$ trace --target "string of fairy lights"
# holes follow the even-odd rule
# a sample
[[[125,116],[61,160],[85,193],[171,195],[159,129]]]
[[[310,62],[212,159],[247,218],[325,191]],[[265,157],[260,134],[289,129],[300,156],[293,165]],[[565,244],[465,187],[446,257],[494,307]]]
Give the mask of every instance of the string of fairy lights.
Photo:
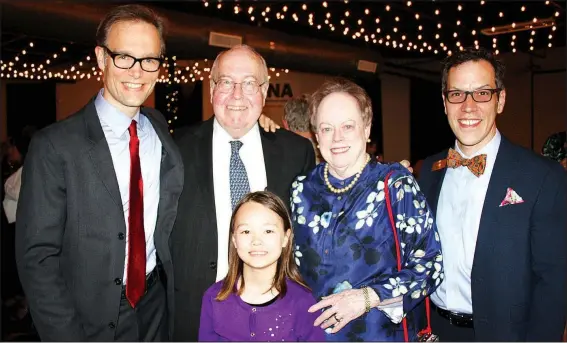
[[[413,1],[404,2],[406,16],[403,18],[388,4],[375,5],[374,8],[384,6],[381,14],[389,14],[397,25],[380,26],[383,21],[368,8],[364,9],[364,17],[357,16],[348,10],[338,17],[330,12],[331,6],[338,6],[340,2],[323,1],[302,4],[299,11],[292,12],[290,5],[284,3],[268,5],[231,3],[226,3],[227,7],[232,5],[234,15],[247,15],[250,21],[262,21],[267,23],[272,20],[300,22],[304,20],[315,29],[320,30],[327,29],[338,34],[349,35],[354,40],[362,39],[368,43],[379,44],[396,49],[414,50],[423,53],[427,52],[451,54],[454,49],[462,50],[465,44],[460,42],[468,35],[456,29],[453,33],[451,42],[442,42],[441,33],[444,23],[437,22],[434,36],[425,37],[422,18],[440,18],[441,12],[440,8],[431,7],[432,13],[419,13],[412,11]],[[96,77],[99,82],[102,75],[97,69],[95,58],[88,55],[66,68],[59,67],[49,68],[54,63],[69,50],[63,45],[46,58],[42,63],[26,63],[28,51],[35,48],[34,42],[30,43],[9,61],[0,61],[0,79],[15,79],[24,78],[34,80],[48,79],[73,80]],[[210,72],[210,62],[206,59],[181,68],[177,66],[176,56],[165,58],[161,75],[157,82],[169,84],[203,81]],[[535,40],[547,36],[547,47],[552,47],[557,26],[554,20],[562,15],[559,10],[554,10],[550,7],[551,18],[533,18],[530,22],[519,23],[513,22],[509,25],[514,30],[529,31],[529,50],[533,52]],[[519,34],[513,32],[502,35],[495,35],[491,40],[491,47],[496,54],[500,53],[501,46],[508,40],[512,53],[518,52]],[[479,35],[487,29],[475,28],[469,31],[475,47],[479,48]],[[415,20],[415,28],[411,34],[400,29],[401,21]],[[225,3],[221,0],[216,0],[216,6],[212,6],[214,0],[202,0],[203,6],[221,10]],[[457,12],[464,14],[469,3],[455,3]],[[520,12],[529,12],[530,7],[537,4],[523,2],[520,8]],[[464,27],[461,19],[455,18],[454,28]],[[321,18],[316,18],[316,13],[320,5],[325,13]],[[498,18],[507,19],[507,15],[502,10],[498,12]],[[480,25],[484,20],[482,16],[477,16],[476,21]],[[495,34],[497,28],[493,27],[488,30]],[[487,1],[480,0],[480,6],[486,5]],[[545,6],[552,6],[551,1],[545,1]],[[172,75],[169,70],[173,62]],[[347,5],[349,0],[342,0]],[[405,25],[406,28],[413,25]]]
[[[421,53],[432,52],[436,54],[443,52],[452,55],[453,49],[464,50],[462,41],[469,40],[456,30],[452,34],[453,42],[443,42],[441,38],[441,30],[444,26],[439,20],[434,36],[425,37],[422,19],[425,14],[430,18],[440,18],[441,12],[439,8],[432,7],[432,13],[420,13],[411,11],[413,1],[405,1],[406,8],[404,12],[411,14],[406,18],[401,18],[401,15],[394,15],[395,26],[381,27],[382,19],[368,8],[364,9],[364,17],[357,17],[348,10],[338,18],[334,18],[330,11],[326,11],[322,18],[316,18],[317,7],[321,7],[327,10],[332,6],[337,6],[340,2],[323,1],[301,5],[301,11],[292,13],[288,4],[254,5],[244,5],[237,3],[226,3],[226,7],[233,6],[233,15],[247,15],[250,22],[264,22],[268,24],[271,20],[301,22],[305,21],[308,25],[318,30],[326,29],[337,34],[341,33],[345,36],[349,36],[354,40],[362,39],[368,43],[378,44],[393,48],[419,51]],[[554,34],[557,28],[555,21],[561,14],[557,9],[550,18],[533,18],[530,23],[522,23],[522,30],[531,30],[529,42],[529,50],[533,52],[535,38],[537,29],[545,29],[549,31],[545,33],[548,39],[547,47],[552,47]],[[223,9],[225,2],[217,0],[215,7],[212,0],[202,0],[204,7],[209,8]],[[476,48],[480,47],[478,38],[482,28],[475,28],[469,32]],[[413,35],[408,32],[402,32],[400,26],[403,20],[415,20],[415,25],[404,25],[412,28]],[[510,43],[512,53],[517,53],[517,46],[516,34],[506,34],[511,37]],[[465,15],[464,9],[469,3],[455,3],[457,11]],[[495,54],[499,54],[498,39],[492,38],[492,48]],[[384,4],[383,14],[392,15],[392,5]],[[521,12],[529,11],[528,6],[536,6],[536,2],[521,5]],[[461,19],[455,19],[455,28],[464,27]],[[477,16],[476,21],[478,25],[483,25],[483,16]],[[507,20],[504,12],[500,11],[497,16],[503,20]],[[512,32],[516,29],[516,22],[511,22]],[[487,1],[480,0],[480,6],[486,5]],[[545,6],[551,6],[551,1],[545,1]],[[497,27],[491,27],[489,31],[496,32]],[[349,0],[344,0],[345,4],[349,4]]]
[[[68,53],[68,48],[63,45],[55,52],[51,54],[41,63],[30,63],[25,61],[28,52],[24,49],[14,56],[13,60],[7,61],[0,60],[0,78],[10,80],[26,79],[39,81],[51,79],[76,82],[86,79],[96,78],[99,83],[102,77],[102,72],[98,68],[95,56],[88,55],[65,67],[58,67],[55,62],[64,53]],[[197,61],[178,61],[176,56],[165,57],[157,82],[169,86],[200,82],[211,77],[210,73],[212,65],[212,61],[208,59]],[[178,119],[177,113],[178,109],[179,93],[179,87],[169,87],[168,92],[165,97],[166,101],[166,116],[169,126]],[[269,79],[277,78],[284,74],[289,73],[289,69],[277,69],[272,66],[269,70]],[[28,42],[29,49],[35,46],[33,42]],[[173,134],[173,129],[169,130]]]
[[[362,14],[356,14],[354,10],[336,10],[341,2],[337,1],[307,2],[296,7],[285,3],[260,4],[256,3],[246,5],[237,2],[225,3],[227,7],[231,6],[235,16],[247,16],[251,22],[289,21],[293,23],[306,23],[315,30],[327,30],[336,34],[395,49],[403,49],[436,54],[442,53],[451,54],[456,50],[463,50],[464,45],[470,45],[471,39],[476,49],[480,47],[480,35],[492,36],[491,47],[497,55],[505,44],[510,44],[512,54],[519,51],[519,31],[529,31],[529,50],[533,52],[536,39],[547,39],[546,47],[553,48],[553,41],[557,28],[556,20],[563,14],[558,10],[552,10],[552,1],[545,1],[545,6],[550,6],[550,16],[546,18],[534,18],[526,22],[510,22],[507,13],[501,10],[497,14],[504,25],[497,27],[483,28],[485,20],[480,14],[475,21],[478,27],[465,29],[464,20],[454,17],[454,24],[441,23],[441,8],[431,7],[431,13],[418,13],[411,0],[401,4],[404,8],[403,14],[396,10],[389,4],[374,5],[372,10],[365,8]],[[51,53],[41,62],[31,63],[28,52],[37,47],[33,42],[29,42],[26,47],[7,61],[0,60],[0,79],[13,79],[77,81],[94,78],[101,82],[102,74],[96,63],[96,58],[88,54],[71,64],[59,62],[60,57],[67,55],[69,50],[65,44]],[[207,59],[196,61],[178,61],[176,56],[165,57],[158,82],[169,86],[203,81],[210,76],[212,61]],[[170,124],[177,119],[179,92],[175,87],[171,87],[166,97],[166,105]],[[204,7],[221,10],[225,4],[222,0],[207,0],[202,0]],[[277,78],[290,71],[286,69],[278,69],[271,67],[269,71],[269,78]],[[472,2],[454,3],[457,13],[469,14],[464,7],[469,7]],[[437,21],[429,35],[424,31],[425,19]],[[522,2],[520,12],[529,13],[531,7],[542,3]],[[451,41],[443,41],[442,30],[452,30]],[[479,5],[484,6],[488,1],[481,0]],[[394,25],[386,24],[392,18]],[[349,0],[342,0],[347,5]],[[335,10],[332,15],[331,6]],[[377,8],[383,6],[382,10]]]
[[[17,79],[44,80],[51,79],[74,80],[90,79],[96,77],[97,81],[101,81],[102,73],[98,68],[94,56],[88,55],[66,67],[53,66],[52,60],[56,60],[60,55],[56,52],[54,53],[42,63],[26,63],[21,56],[26,56],[27,52],[25,48],[10,61],[6,61],[0,60],[0,78],[5,79]],[[202,81],[206,78],[210,78],[210,73],[212,65],[212,61],[208,59],[197,61],[191,61],[189,65],[179,66],[176,55],[171,57],[165,57],[157,83],[177,84]],[[269,70],[269,78],[278,77],[282,74],[289,73],[289,69],[278,69],[271,67]],[[169,73],[170,64],[173,64],[173,74]],[[63,52],[67,51],[67,47],[63,46],[59,50]],[[30,41],[29,46],[33,47],[34,43]]]

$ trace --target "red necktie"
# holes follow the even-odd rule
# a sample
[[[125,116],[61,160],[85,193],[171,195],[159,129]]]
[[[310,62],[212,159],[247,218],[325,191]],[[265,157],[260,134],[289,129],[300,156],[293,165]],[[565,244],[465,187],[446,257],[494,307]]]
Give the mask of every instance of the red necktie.
[[[452,168],[456,168],[462,166],[466,166],[475,176],[479,177],[484,173],[486,165],[486,159],[487,155],[485,154],[478,155],[470,159],[463,158],[458,152],[453,149],[449,149],[447,160],[447,166]]]
[[[131,162],[130,170],[130,174],[128,230],[128,262],[127,273],[126,296],[132,307],[135,307],[138,302],[145,291],[146,249],[143,219],[143,184],[139,153],[139,140],[137,134],[137,124],[134,119],[129,127],[130,139],[129,146]]]

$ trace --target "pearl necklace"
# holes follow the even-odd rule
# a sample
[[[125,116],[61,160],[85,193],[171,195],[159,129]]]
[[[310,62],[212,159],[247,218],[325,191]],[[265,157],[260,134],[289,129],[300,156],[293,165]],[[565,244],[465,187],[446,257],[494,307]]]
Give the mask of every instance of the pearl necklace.
[[[363,170],[370,160],[370,156],[368,154],[365,162],[362,166],[354,178],[350,183],[350,184],[345,187],[340,189],[333,187],[329,181],[328,176],[328,172],[329,164],[327,163],[325,164],[324,173],[324,180],[327,187],[330,191],[336,194],[341,194],[346,192],[353,188],[356,183],[358,180]]]

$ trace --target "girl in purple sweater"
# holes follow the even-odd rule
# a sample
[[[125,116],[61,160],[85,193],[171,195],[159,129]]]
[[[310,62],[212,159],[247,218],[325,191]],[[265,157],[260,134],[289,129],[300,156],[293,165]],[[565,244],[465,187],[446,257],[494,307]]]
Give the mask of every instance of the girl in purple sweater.
[[[316,302],[309,289],[303,281],[294,262],[293,249],[293,235],[290,218],[284,203],[275,195],[269,192],[254,192],[245,196],[234,209],[231,221],[231,243],[229,249],[229,272],[225,279],[214,284],[203,295],[199,334],[199,341],[326,341],[322,328],[312,326],[318,314],[308,312],[308,308]]]

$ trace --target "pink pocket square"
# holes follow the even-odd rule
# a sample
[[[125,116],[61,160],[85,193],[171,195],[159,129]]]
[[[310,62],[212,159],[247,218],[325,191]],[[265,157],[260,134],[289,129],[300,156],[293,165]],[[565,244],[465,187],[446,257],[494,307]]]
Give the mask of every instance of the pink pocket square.
[[[521,196],[520,196],[511,188],[507,188],[507,192],[505,197],[503,201],[501,202],[500,207],[510,205],[523,203],[524,201]]]

